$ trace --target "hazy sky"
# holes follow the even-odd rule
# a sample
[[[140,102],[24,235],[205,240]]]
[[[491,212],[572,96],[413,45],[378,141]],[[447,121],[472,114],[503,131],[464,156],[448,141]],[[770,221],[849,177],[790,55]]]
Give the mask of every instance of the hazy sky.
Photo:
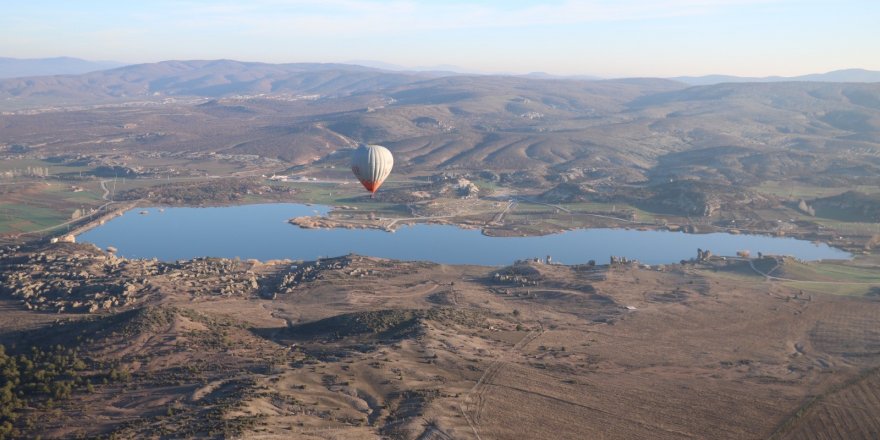
[[[880,70],[880,0],[607,0],[555,1],[501,0],[497,1],[287,0],[210,1],[206,0],[76,0],[6,1],[0,15],[0,56],[27,58],[65,56],[136,63],[175,59],[231,59],[272,62],[343,62],[353,60],[375,60],[407,66],[454,65],[478,71],[523,73],[541,71],[559,74],[591,74],[603,76],[668,76],[719,73],[742,75],[795,75],[855,67]]]

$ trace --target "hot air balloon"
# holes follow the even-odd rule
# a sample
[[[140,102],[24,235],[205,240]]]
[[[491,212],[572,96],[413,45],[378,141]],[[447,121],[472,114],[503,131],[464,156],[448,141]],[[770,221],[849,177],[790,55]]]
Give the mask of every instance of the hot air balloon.
[[[377,145],[369,145],[361,144],[352,154],[351,168],[354,174],[360,181],[367,190],[371,192],[371,198],[390,173],[393,166],[393,157],[391,153],[387,148]]]

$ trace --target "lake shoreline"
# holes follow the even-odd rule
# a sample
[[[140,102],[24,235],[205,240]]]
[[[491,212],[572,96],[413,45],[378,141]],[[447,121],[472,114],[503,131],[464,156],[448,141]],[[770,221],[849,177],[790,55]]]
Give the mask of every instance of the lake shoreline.
[[[272,203],[206,208],[157,208],[135,207],[105,223],[82,233],[77,240],[116,248],[126,257],[171,260],[207,256],[264,260],[280,259],[307,260],[351,253],[411,261],[432,261],[448,264],[503,265],[518,259],[527,259],[549,255],[566,264],[583,264],[590,260],[605,261],[611,254],[655,264],[669,264],[694,258],[697,249],[710,249],[720,256],[733,256],[745,249],[766,254],[789,255],[808,260],[852,258],[851,254],[825,244],[817,245],[795,238],[713,232],[687,233],[680,230],[643,227],[637,224],[621,227],[558,229],[542,234],[517,235],[515,231],[471,223],[461,226],[452,219],[420,221],[412,218],[393,222],[393,234],[388,234],[388,219],[377,219],[373,223],[349,222],[342,229],[334,219],[325,216],[332,208],[328,206],[287,203]],[[299,227],[290,229],[292,218]],[[296,216],[284,215],[299,212]]]
[[[726,228],[713,225],[704,225],[696,226],[692,224],[678,225],[662,225],[632,221],[612,226],[566,227],[539,230],[533,229],[520,230],[516,227],[507,228],[503,225],[471,221],[464,221],[454,216],[439,218],[403,218],[397,219],[389,218],[348,220],[324,216],[302,216],[288,219],[289,224],[306,229],[374,229],[393,233],[403,226],[409,226],[417,224],[450,225],[465,229],[479,229],[483,235],[491,237],[538,237],[556,234],[563,232],[598,228],[649,231],[658,231],[679,232],[696,235],[720,233],[769,237],[792,238],[827,245],[854,254],[864,249],[842,243],[835,243],[824,240],[816,234],[802,231],[792,231],[784,233],[777,231],[757,230],[745,228]],[[332,209],[329,214],[333,215]]]

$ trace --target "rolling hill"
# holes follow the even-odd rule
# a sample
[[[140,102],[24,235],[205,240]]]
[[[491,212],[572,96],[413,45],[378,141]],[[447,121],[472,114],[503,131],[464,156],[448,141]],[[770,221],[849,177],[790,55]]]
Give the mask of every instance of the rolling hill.
[[[11,105],[25,106],[90,104],[111,101],[139,99],[153,99],[174,96],[218,97],[236,95],[281,94],[316,94],[336,96],[386,88],[417,80],[422,75],[386,72],[359,66],[332,64],[277,64],[251,63],[226,60],[206,61],[168,61],[157,63],[136,65],[72,76],[48,76],[8,79],[0,81],[0,99]]]
[[[131,66],[80,75],[0,80],[0,105],[10,109],[32,108],[0,118],[6,144],[40,145],[44,152],[93,152],[109,146],[130,151],[206,151],[258,155],[300,165],[314,162],[344,167],[345,157],[335,153],[362,141],[385,144],[394,152],[401,172],[471,171],[528,172],[542,182],[579,181],[596,185],[694,179],[721,184],[748,184],[781,178],[806,180],[819,184],[854,182],[870,185],[880,181],[880,83],[775,82],[757,83],[729,83],[691,87],[680,82],[658,79],[589,80],[383,71],[360,66],[333,64],[270,64],[219,60],[211,61],[173,61]],[[59,110],[58,105],[109,104],[113,106]],[[40,103],[53,108],[32,109]]]

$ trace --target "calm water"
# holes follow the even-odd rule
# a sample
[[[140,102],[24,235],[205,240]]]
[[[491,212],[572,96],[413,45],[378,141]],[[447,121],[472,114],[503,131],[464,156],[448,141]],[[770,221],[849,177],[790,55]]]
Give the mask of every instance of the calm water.
[[[610,255],[624,256],[650,264],[670,263],[695,257],[697,248],[710,249],[717,255],[735,255],[736,251],[746,249],[756,253],[792,255],[805,260],[850,258],[850,254],[826,245],[788,238],[722,234],[688,234],[664,231],[644,231],[617,229],[590,229],[569,231],[547,236],[502,238],[484,236],[478,231],[443,225],[418,225],[401,228],[394,233],[367,229],[303,229],[287,223],[288,218],[327,213],[328,207],[293,204],[264,204],[213,208],[166,208],[163,213],[157,208],[146,209],[149,215],[140,215],[141,208],[133,209],[101,226],[81,234],[77,241],[93,243],[101,247],[114,246],[120,255],[131,258],[156,258],[166,261],[204,256],[254,258],[262,260],[287,258],[309,260],[352,253],[405,260],[425,260],[453,264],[505,265],[519,259],[552,255],[555,261],[568,264],[583,263],[592,259],[606,264]]]

